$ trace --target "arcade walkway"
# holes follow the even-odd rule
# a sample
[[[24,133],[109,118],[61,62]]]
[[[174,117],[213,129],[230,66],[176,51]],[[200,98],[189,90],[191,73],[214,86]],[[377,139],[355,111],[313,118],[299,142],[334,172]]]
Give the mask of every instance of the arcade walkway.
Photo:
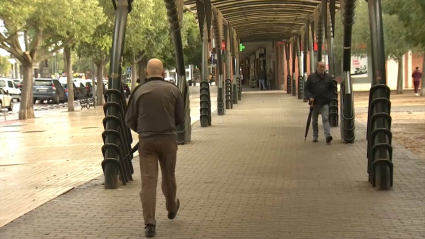
[[[224,116],[213,115],[213,127],[201,128],[197,122],[193,127],[192,143],[179,148],[177,171],[178,193],[182,206],[176,220],[166,220],[165,203],[158,186],[157,225],[158,232],[156,238],[227,238],[259,238],[266,239],[291,238],[425,238],[425,163],[398,144],[394,144],[395,179],[393,191],[383,192],[375,191],[367,181],[366,165],[365,128],[364,123],[357,122],[357,142],[352,145],[339,144],[339,131],[334,128],[332,133],[335,139],[332,145],[326,145],[321,135],[319,143],[311,143],[311,135],[304,143],[304,132],[308,106],[300,100],[281,92],[249,92],[243,94],[243,100]],[[0,229],[0,238],[144,238],[141,207],[139,196],[140,181],[138,171],[138,159],[134,164],[136,168],[135,181],[116,190],[103,190],[102,176],[61,196],[26,214]]]

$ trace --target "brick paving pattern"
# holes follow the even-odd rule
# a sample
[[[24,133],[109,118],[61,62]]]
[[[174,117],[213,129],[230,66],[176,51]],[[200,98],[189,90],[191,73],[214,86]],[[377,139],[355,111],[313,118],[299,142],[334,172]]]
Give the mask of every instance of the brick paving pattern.
[[[65,109],[52,109],[42,114],[36,113],[37,118],[29,120],[17,121],[12,120],[0,121],[0,227],[52,199],[68,191],[97,177],[102,174],[100,163],[102,159],[101,148],[103,144],[101,136],[103,129],[102,120],[104,116],[102,107],[81,110],[75,106],[75,112],[69,112]],[[193,124],[199,119],[200,110],[199,93],[199,87],[190,87],[191,95],[191,119]],[[216,109],[216,87],[212,87],[212,106]],[[138,139],[135,133],[132,138]]]
[[[425,238],[425,162],[399,145],[395,144],[394,156],[395,168],[394,190],[387,192],[376,192],[367,181],[365,124],[358,121],[356,130],[357,140],[352,146],[339,143],[339,130],[333,127],[334,143],[326,146],[321,129],[319,143],[311,143],[311,132],[308,141],[304,142],[304,130],[309,106],[292,96],[279,92],[244,92],[243,99],[223,116],[214,115],[212,127],[202,128],[196,123],[193,127],[192,144],[179,146],[177,171],[178,193],[181,203],[180,211],[176,219],[171,221],[167,219],[164,199],[159,185],[157,208],[157,238],[262,238],[266,239],[289,238]],[[0,229],[0,238],[144,238],[141,204],[139,199],[140,181],[137,158],[135,161],[135,181],[116,190],[103,190],[101,176],[45,204],[8,224]]]

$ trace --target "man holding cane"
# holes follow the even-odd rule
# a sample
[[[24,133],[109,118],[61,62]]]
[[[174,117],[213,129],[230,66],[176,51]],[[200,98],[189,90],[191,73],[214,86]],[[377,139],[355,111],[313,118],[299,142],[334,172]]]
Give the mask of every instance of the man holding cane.
[[[330,143],[333,139],[330,132],[329,113],[329,105],[335,91],[336,91],[335,86],[333,80],[331,76],[325,72],[325,63],[320,60],[317,64],[316,72],[313,73],[308,76],[307,81],[304,88],[305,96],[309,101],[309,104],[313,106],[312,122],[313,134],[313,142],[318,142],[318,115],[321,114],[322,116],[322,121],[326,142]]]

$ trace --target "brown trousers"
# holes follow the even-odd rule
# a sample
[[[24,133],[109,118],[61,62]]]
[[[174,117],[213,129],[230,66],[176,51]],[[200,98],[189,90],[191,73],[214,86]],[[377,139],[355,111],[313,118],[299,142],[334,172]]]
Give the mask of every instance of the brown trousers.
[[[142,205],[145,225],[149,224],[156,225],[155,215],[156,205],[156,196],[158,176],[158,160],[160,165],[162,174],[162,190],[166,200],[166,208],[168,212],[174,212],[177,206],[176,201],[176,191],[177,189],[175,176],[176,156],[178,147],[175,138],[167,138],[149,141],[145,141],[139,138],[139,147],[140,167],[142,186],[140,194]]]

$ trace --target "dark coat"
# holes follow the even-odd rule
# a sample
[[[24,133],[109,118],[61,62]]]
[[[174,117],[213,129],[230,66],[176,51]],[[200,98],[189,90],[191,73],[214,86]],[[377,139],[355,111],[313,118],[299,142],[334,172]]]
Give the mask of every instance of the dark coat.
[[[335,82],[329,74],[325,73],[323,75],[319,75],[316,71],[315,73],[309,75],[306,82],[304,89],[304,94],[307,99],[314,98],[314,105],[322,105],[329,104],[332,99],[335,98],[336,86]]]

